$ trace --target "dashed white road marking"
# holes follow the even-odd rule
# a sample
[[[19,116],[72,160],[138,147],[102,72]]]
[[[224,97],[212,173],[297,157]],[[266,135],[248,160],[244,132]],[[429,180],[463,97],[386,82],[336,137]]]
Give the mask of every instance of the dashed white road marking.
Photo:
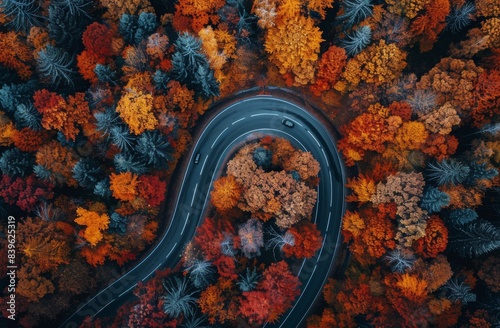
[[[228,130],[228,127],[226,127],[217,137],[211,147],[211,149],[213,149],[218,140],[222,135],[224,132]]]

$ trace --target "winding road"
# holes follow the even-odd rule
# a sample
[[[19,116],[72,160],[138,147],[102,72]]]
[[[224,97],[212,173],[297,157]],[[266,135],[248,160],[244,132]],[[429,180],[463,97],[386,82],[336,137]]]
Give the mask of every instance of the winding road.
[[[78,327],[84,318],[88,316],[94,317],[115,308],[130,296],[132,290],[139,281],[147,281],[159,267],[174,267],[179,262],[184,246],[191,240],[207,206],[212,183],[220,174],[226,161],[236,146],[254,138],[260,134],[270,134],[288,139],[294,146],[311,152],[320,164],[318,198],[313,219],[323,235],[323,244],[315,257],[303,261],[296,271],[302,284],[302,292],[291,309],[283,315],[278,323],[265,325],[265,327],[299,327],[303,325],[311,307],[319,296],[339,251],[341,218],[345,209],[345,171],[336,148],[335,143],[327,129],[319,120],[293,101],[268,95],[239,96],[212,109],[218,113],[212,118],[194,144],[176,201],[170,226],[160,240],[138,264],[84,304],[60,326],[65,328]],[[284,118],[294,122],[294,127],[288,127],[281,123]],[[198,164],[193,160],[199,154]]]

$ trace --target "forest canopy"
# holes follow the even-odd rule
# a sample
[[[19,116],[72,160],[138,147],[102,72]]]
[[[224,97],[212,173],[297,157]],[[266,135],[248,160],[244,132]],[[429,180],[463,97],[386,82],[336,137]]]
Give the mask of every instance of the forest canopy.
[[[82,301],[108,285],[147,251],[167,223],[161,220],[167,189],[177,181],[173,172],[189,149],[195,129],[211,104],[252,87],[257,94],[268,94],[273,87],[285,88],[322,112],[339,132],[337,146],[348,169],[348,207],[342,221],[343,244],[351,256],[344,273],[331,276],[306,325],[310,328],[372,326],[496,327],[500,321],[500,232],[499,217],[500,177],[500,2],[493,0],[128,0],[0,0],[0,187],[1,235],[6,236],[8,215],[17,217],[18,327],[58,326]],[[115,325],[157,327],[212,325],[230,326],[240,319],[254,326],[277,321],[301,293],[293,263],[313,256],[322,243],[322,235],[309,219],[316,203],[319,166],[310,153],[298,151],[288,140],[263,136],[237,151],[211,189],[210,214],[202,222],[177,267],[163,270],[133,290],[139,301],[120,308]],[[7,242],[4,236],[0,240],[2,282],[6,280]],[[112,326],[113,319],[87,320],[82,327]]]

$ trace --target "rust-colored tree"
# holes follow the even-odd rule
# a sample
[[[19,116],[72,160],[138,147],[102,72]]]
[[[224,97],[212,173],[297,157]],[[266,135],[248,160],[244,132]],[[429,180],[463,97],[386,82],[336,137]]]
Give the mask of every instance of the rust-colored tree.
[[[37,302],[46,295],[53,293],[55,289],[53,284],[50,280],[43,276],[40,268],[35,265],[30,265],[21,267],[18,272],[18,280],[16,288],[16,292],[21,296],[25,297],[29,302]]]
[[[307,328],[327,328],[334,327],[338,325],[336,320],[335,319],[335,315],[332,309],[328,308],[325,308],[321,316],[315,315],[312,316],[308,318],[307,324]]]
[[[338,146],[344,156],[347,165],[352,166],[356,162],[362,160],[366,151],[373,151],[381,153],[386,149],[385,143],[394,138],[394,131],[390,130],[387,120],[377,114],[365,113],[358,116],[347,125],[341,126],[341,133],[343,134],[344,138],[340,140]]]
[[[265,295],[265,299],[269,300],[268,314],[267,319],[270,322],[275,322],[291,305],[294,300],[300,293],[300,282],[297,276],[293,275],[290,271],[288,265],[284,260],[276,263],[272,263],[263,273],[263,280],[257,285],[257,291],[262,291]]]
[[[11,137],[15,146],[24,152],[34,152],[40,148],[43,144],[49,140],[49,136],[50,134],[46,131],[39,131],[33,130],[27,127],[20,130],[14,130]]]
[[[102,244],[96,247],[88,247],[86,246],[82,248],[81,253],[82,257],[85,258],[87,262],[91,265],[95,267],[99,265],[103,265],[105,261],[107,255],[108,255],[111,248],[111,244]]]
[[[234,295],[234,283],[231,281],[226,279],[220,278],[217,283],[209,286],[201,292],[198,302],[201,312],[208,316],[208,320],[211,325],[215,325],[217,323],[223,324],[229,321],[235,320],[240,311]]]
[[[417,253],[421,255],[425,258],[434,258],[446,249],[448,238],[448,231],[443,221],[438,217],[438,216],[434,215],[429,218],[425,232],[425,236],[417,240],[415,244]]]
[[[178,31],[182,31],[191,30],[197,33],[201,29],[211,22],[214,25],[218,24],[220,17],[217,12],[226,4],[221,0],[210,0],[206,1],[202,0],[183,0],[178,2],[175,6],[176,10],[173,23],[174,28]]]
[[[311,177],[315,177],[319,172],[320,168],[319,164],[310,152],[300,151],[295,151],[290,157],[287,161],[283,162],[283,168],[288,171],[295,171],[299,174],[301,179],[306,180]]]
[[[20,247],[21,252],[28,258],[33,261],[43,271],[59,266],[59,265],[68,263],[69,248],[66,242],[62,240],[53,239],[53,237],[45,235],[39,234],[40,235],[30,236],[26,239],[22,240]]]
[[[145,199],[146,203],[150,206],[157,206],[161,204],[165,197],[166,189],[166,182],[161,180],[158,176],[152,175],[141,175],[138,180],[137,191],[139,196]]]
[[[341,76],[342,72],[344,68],[347,63],[347,56],[345,52],[344,48],[339,47],[335,46],[331,46],[327,51],[323,53],[319,61],[318,66],[318,70],[315,83],[311,85],[311,89],[315,95],[319,95],[323,92],[332,88],[339,80]]]
[[[422,152],[434,158],[439,161],[448,158],[456,152],[459,143],[457,138],[453,135],[449,135],[435,134],[429,134],[425,143],[421,147]]]
[[[46,130],[54,129],[62,132],[67,140],[75,140],[77,135],[80,131],[79,126],[86,124],[90,121],[91,117],[89,106],[84,93],[77,93],[74,95],[68,97],[67,101],[61,96],[53,92],[49,92],[46,88],[41,90],[36,91],[33,97],[35,107],[42,115],[42,125]]]
[[[268,297],[265,292],[261,291],[250,291],[248,292],[244,292],[242,297],[240,301],[240,309],[241,315],[247,319],[250,324],[262,325],[264,322],[269,321],[270,311],[270,306],[272,302]]]
[[[450,11],[450,0],[431,0],[424,6],[425,12],[423,15],[417,17],[412,23],[410,28],[416,40],[420,42],[420,51],[425,52],[431,50],[439,35],[446,26],[446,18]]]
[[[99,23],[95,22],[89,25],[88,25],[82,36],[83,43],[86,49],[90,52],[100,57],[108,58],[107,57],[113,56],[112,41],[113,32],[106,26]]]
[[[490,70],[488,71],[484,71],[479,77],[475,89],[471,114],[474,126],[480,127],[491,122],[496,115],[500,115],[500,71],[496,70]]]
[[[5,33],[0,33],[0,49],[3,49],[0,53],[0,64],[5,67],[16,71],[23,80],[27,80],[32,76],[31,66],[33,59],[32,53],[29,47],[21,41],[21,37],[16,33],[12,31]]]
[[[302,222],[288,230],[288,233],[291,233],[294,237],[294,246],[287,244],[282,249],[286,257],[294,256],[298,258],[312,258],[321,246],[322,242],[321,232],[317,228],[315,224],[309,221],[302,221]]]

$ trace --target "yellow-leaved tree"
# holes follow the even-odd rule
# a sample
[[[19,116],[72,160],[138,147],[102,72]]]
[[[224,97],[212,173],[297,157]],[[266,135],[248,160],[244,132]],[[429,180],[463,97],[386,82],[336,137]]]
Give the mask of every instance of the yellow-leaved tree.
[[[158,122],[153,113],[153,96],[134,89],[128,89],[130,90],[123,95],[118,103],[116,110],[120,116],[130,128],[131,132],[137,135],[142,133],[147,130],[153,130]]]

